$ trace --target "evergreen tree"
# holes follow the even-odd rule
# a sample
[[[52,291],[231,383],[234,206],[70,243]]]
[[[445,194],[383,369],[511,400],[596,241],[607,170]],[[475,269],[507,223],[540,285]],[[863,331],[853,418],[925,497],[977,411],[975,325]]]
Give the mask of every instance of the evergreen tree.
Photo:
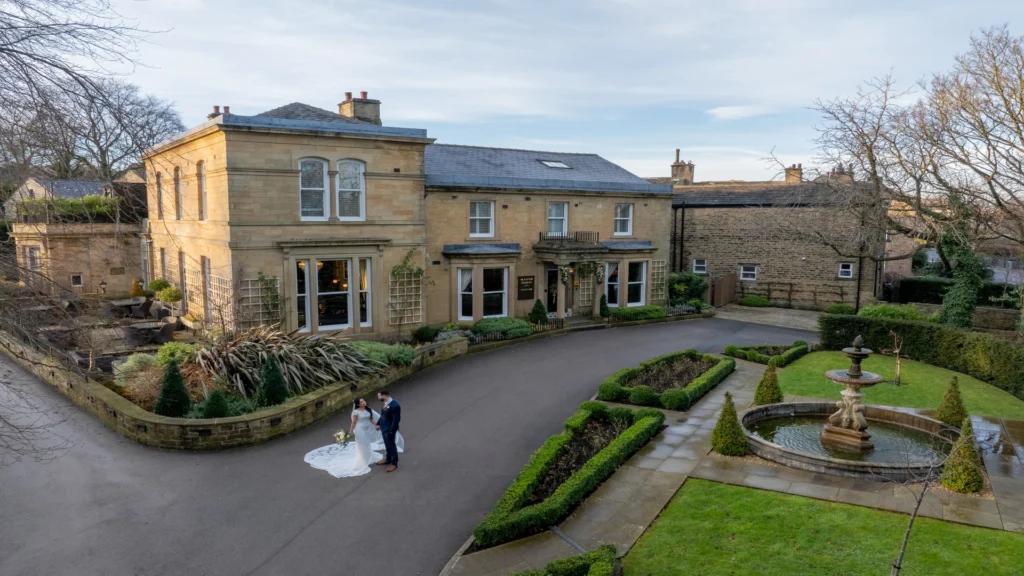
[[[608,306],[607,299],[606,295],[602,294],[600,298],[600,306],[599,313],[602,318],[607,318],[612,314]]]
[[[226,395],[222,390],[215,390],[211,392],[203,406],[203,418],[220,418],[227,417],[229,412],[229,407]]]
[[[129,295],[132,298],[144,296],[144,292],[142,287],[137,279],[133,278],[131,283]]]
[[[975,441],[972,424],[969,417],[965,417],[961,426],[961,434],[954,446],[950,455],[945,464],[941,478],[941,482],[944,487],[952,491],[962,493],[972,493],[980,491],[984,487],[984,482],[980,467],[980,460]]]
[[[546,324],[548,321],[547,310],[543,303],[540,299],[536,299],[534,306],[528,316],[529,321],[535,324]]]
[[[737,412],[730,393],[726,392],[724,405],[712,434],[712,445],[714,450],[720,454],[730,456],[745,456],[748,452],[748,445],[737,416]]]
[[[958,380],[955,375],[951,380],[943,399],[938,408],[935,417],[939,420],[951,426],[957,426],[969,415],[964,407],[961,395],[959,389]]]
[[[166,366],[163,377],[160,392],[154,408],[155,414],[172,417],[183,417],[188,413],[191,406],[191,401],[184,383],[184,379],[176,362],[171,362]]]
[[[779,386],[774,360],[768,362],[768,366],[756,390],[754,400],[754,405],[761,405],[779,403],[783,401],[783,394]]]
[[[261,394],[264,401],[267,406],[271,406],[279,404],[285,401],[288,396],[288,390],[279,365],[275,358],[268,356],[263,365],[261,373]]]

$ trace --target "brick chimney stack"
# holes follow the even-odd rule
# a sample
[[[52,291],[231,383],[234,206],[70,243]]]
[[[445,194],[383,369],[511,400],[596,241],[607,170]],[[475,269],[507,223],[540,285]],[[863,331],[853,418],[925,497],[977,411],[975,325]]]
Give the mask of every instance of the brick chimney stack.
[[[219,105],[215,105],[214,107],[213,105],[213,112],[207,115],[207,120],[211,120],[221,115],[220,107]]]
[[[676,156],[675,161],[671,166],[671,175],[675,185],[689,185],[693,183],[694,179],[694,173],[695,165],[691,162],[680,162],[680,149],[676,149]]]
[[[802,164],[794,164],[789,167],[785,168],[785,183],[800,183],[803,179],[802,168]]]
[[[339,104],[339,114],[347,117],[365,121],[377,125],[382,125],[380,114],[380,100],[368,99],[368,92],[362,91],[359,98],[353,98],[351,92],[345,92],[345,100]]]

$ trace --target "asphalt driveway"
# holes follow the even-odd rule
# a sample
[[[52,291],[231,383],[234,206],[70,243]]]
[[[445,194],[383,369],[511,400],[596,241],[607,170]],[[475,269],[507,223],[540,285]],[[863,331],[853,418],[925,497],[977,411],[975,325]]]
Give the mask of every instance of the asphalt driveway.
[[[302,431],[264,445],[215,453],[188,453],[145,448],[121,437],[0,356],[0,376],[7,384],[28,388],[42,407],[69,415],[59,431],[75,441],[69,453],[47,464],[25,461],[0,469],[0,574],[7,575],[359,575],[436,575],[544,439],[560,429],[562,421],[594,393],[599,382],[610,373],[658,354],[689,348],[719,353],[727,344],[785,343],[816,338],[810,332],[718,319],[712,319],[570,334],[467,356],[420,372],[391,389],[403,407],[402,431],[408,445],[398,472],[386,475],[377,467],[372,475],[338,480],[303,463],[307,451],[332,442],[332,433],[347,424],[347,410]]]

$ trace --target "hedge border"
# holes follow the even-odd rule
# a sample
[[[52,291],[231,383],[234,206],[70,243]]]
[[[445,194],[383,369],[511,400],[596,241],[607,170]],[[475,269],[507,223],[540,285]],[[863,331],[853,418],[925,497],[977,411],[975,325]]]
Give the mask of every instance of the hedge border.
[[[660,431],[665,417],[659,410],[643,409],[632,413],[633,423],[606,447],[591,458],[543,501],[529,506],[524,505],[575,432],[582,429],[596,414],[611,412],[600,402],[585,402],[578,412],[565,421],[565,431],[549,438],[534,454],[491,511],[474,530],[475,543],[481,547],[489,547],[530,535],[557,523],[572,511],[620,466]]]
[[[716,386],[735,369],[735,361],[731,358],[722,358],[700,353],[694,349],[670,353],[655,357],[643,362],[636,366],[619,370],[610,376],[599,386],[597,398],[602,401],[652,406],[660,406],[670,410],[682,411],[689,408]],[[658,394],[645,385],[625,386],[623,384],[641,376],[645,370],[662,364],[671,362],[682,357],[714,361],[715,365],[689,383],[685,388],[674,388]],[[648,400],[641,404],[637,404],[633,398]]]
[[[593,551],[574,556],[554,560],[542,568],[513,573],[509,576],[613,576],[617,557],[617,551],[614,545],[606,544]]]
[[[777,367],[782,367],[792,362],[809,353],[810,348],[807,342],[797,340],[789,348],[779,355],[769,356],[753,350],[753,346],[740,346],[730,345],[725,347],[724,354],[731,357],[743,359],[762,364],[768,364],[770,360],[774,360]]]
[[[970,332],[938,324],[890,319],[840,315],[822,315],[819,319],[820,347],[825,350],[839,350],[850,345],[857,336],[862,336],[866,347],[876,351],[891,347],[893,339],[889,331],[896,330],[903,338],[902,356],[956,372],[962,373],[991,384],[1024,400],[1024,346],[1002,338],[984,333]]]

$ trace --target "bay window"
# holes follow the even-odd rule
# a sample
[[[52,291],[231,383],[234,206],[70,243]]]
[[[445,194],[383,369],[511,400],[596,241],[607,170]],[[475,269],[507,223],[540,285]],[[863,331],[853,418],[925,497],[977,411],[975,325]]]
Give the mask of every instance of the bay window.
[[[365,327],[372,326],[372,319],[371,312],[372,308],[371,299],[370,269],[371,265],[371,260],[367,258],[359,258],[359,302],[360,326]]]
[[[473,270],[470,268],[460,268],[458,271],[459,295],[459,304],[458,315],[460,320],[473,320]]]
[[[301,259],[296,261],[296,317],[298,330],[309,333],[315,325],[318,331],[336,330],[352,328],[357,321],[359,327],[371,327],[373,322],[372,295],[372,258],[321,258],[317,259]]]
[[[646,289],[646,262],[630,262],[628,265],[627,288],[627,306],[643,306],[645,303]]]
[[[317,324],[320,329],[338,329],[350,327],[350,296],[349,291],[350,261],[346,259],[337,260],[317,260],[316,264],[317,312]]]
[[[300,219],[310,221],[327,220],[329,206],[328,195],[328,173],[326,161],[318,159],[304,159],[299,161],[300,180],[299,187],[300,211]]]
[[[309,316],[308,281],[308,273],[309,261],[299,259],[296,263],[296,279],[297,327],[299,331],[309,331],[310,327],[308,321]]]
[[[619,284],[619,263],[608,263],[606,266],[606,284],[605,293],[608,306],[613,307],[618,306]]]
[[[506,315],[507,287],[507,268],[485,268],[483,271],[483,317],[498,317]]]
[[[339,220],[348,221],[360,221],[365,220],[365,172],[363,163],[355,160],[342,160],[337,163],[337,207]]]

